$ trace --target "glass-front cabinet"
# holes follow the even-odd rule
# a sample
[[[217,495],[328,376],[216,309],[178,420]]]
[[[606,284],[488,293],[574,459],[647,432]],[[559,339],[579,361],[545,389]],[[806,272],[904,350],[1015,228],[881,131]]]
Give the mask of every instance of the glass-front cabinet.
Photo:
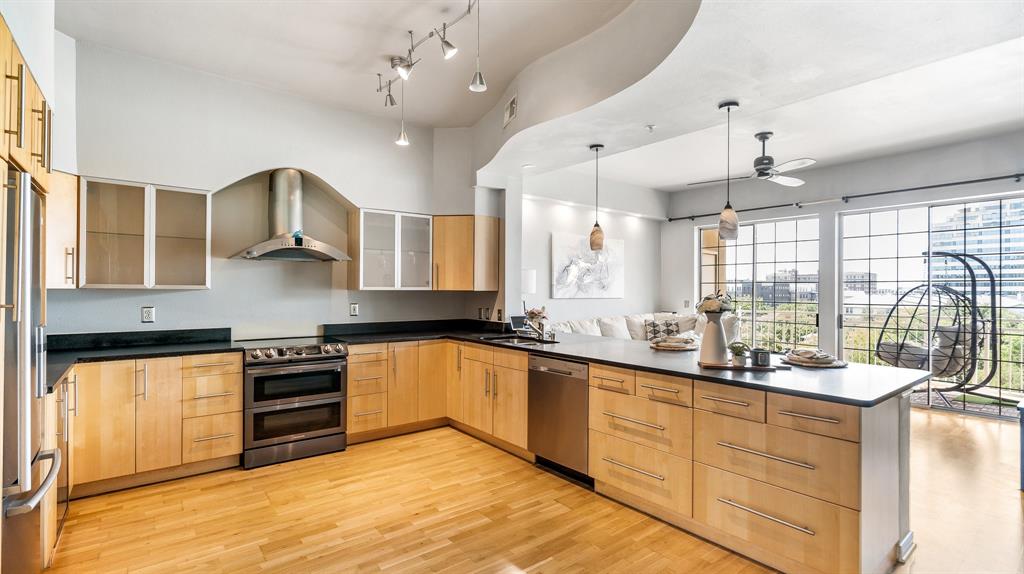
[[[425,215],[363,209],[360,213],[359,288],[365,290],[430,290],[432,286],[431,259],[432,217]]]
[[[79,286],[86,288],[146,288],[187,289],[208,288],[210,283],[210,219],[209,196],[206,192],[108,180],[81,178],[80,183],[80,223]]]

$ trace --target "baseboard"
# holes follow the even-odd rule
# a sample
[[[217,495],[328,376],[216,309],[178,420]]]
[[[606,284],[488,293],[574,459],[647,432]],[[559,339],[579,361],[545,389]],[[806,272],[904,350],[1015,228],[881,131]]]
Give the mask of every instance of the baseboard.
[[[348,444],[351,445],[406,434],[447,426],[448,418],[441,418],[431,419],[412,423],[357,433],[348,433]]]
[[[451,427],[472,437],[496,447],[525,460],[531,463],[535,463],[535,455],[525,449],[467,425],[449,418],[448,423]]]
[[[71,500],[147,485],[240,466],[241,455],[230,455],[228,456],[162,469],[80,484],[73,485],[70,495]]]

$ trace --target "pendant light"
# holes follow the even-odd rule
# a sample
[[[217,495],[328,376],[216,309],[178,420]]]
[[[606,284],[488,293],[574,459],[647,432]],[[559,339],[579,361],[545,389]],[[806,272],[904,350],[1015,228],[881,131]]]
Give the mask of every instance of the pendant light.
[[[458,48],[446,39],[446,33],[447,23],[443,23],[442,29],[439,33],[435,27],[434,31],[439,37],[443,56],[446,61],[454,57],[458,52]]]
[[[726,100],[719,103],[719,109],[726,109],[727,113],[727,171],[726,175],[727,201],[720,215],[718,230],[719,240],[734,240],[738,238],[738,217],[731,205],[730,185],[731,181],[730,168],[729,162],[730,158],[731,114],[731,109],[739,106],[738,102],[734,100]]]
[[[404,126],[405,99],[404,92],[404,86],[405,82],[403,80],[402,85],[402,90],[401,95],[402,99],[401,106],[401,113],[402,117],[401,124],[401,130],[398,139],[394,142],[400,146],[408,146],[410,142]]]
[[[469,90],[473,92],[484,92],[487,90],[487,86],[483,76],[480,70],[480,0],[477,0],[477,44],[476,67],[476,71],[469,86]]]
[[[591,251],[602,251],[604,246],[604,233],[598,221],[599,207],[599,170],[598,162],[599,152],[605,147],[601,144],[592,144],[589,149],[595,152],[595,222],[590,234],[589,240]]]

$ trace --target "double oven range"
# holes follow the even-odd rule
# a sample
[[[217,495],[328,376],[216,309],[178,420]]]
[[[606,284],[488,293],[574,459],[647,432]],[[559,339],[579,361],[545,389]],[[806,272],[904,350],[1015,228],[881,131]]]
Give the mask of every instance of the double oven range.
[[[244,373],[244,421],[243,466],[247,469],[346,449],[347,346],[343,343],[316,337],[292,339],[270,339],[242,341],[245,350]]]

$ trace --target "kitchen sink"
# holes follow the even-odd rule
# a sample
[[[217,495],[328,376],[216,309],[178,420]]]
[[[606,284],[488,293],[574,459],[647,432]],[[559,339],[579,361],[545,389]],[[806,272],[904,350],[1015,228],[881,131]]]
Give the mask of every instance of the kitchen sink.
[[[487,337],[483,340],[489,341],[505,343],[524,346],[537,346],[548,343],[553,343],[556,341],[543,341],[538,339],[513,335],[504,335],[502,336]]]

